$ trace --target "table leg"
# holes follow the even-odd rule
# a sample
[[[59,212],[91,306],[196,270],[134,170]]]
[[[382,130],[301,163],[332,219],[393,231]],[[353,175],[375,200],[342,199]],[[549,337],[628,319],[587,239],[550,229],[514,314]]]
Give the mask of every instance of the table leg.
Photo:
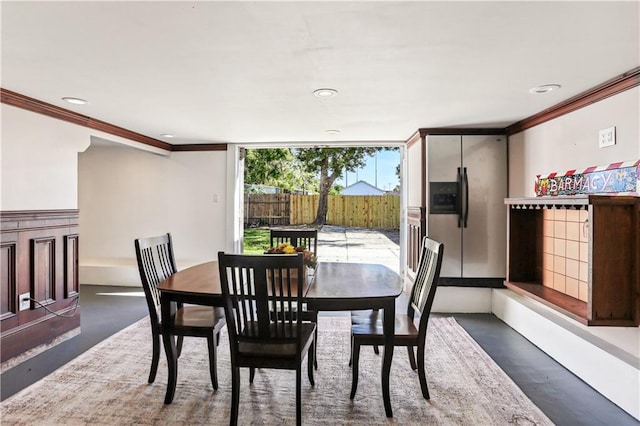
[[[394,349],[395,321],[395,299],[391,299],[384,302],[384,319],[383,326],[385,337],[385,345],[382,369],[382,391],[386,416],[389,418],[393,417],[390,399],[389,383],[390,381],[390,371]]]
[[[177,353],[175,341],[172,335],[168,333],[168,327],[171,321],[171,301],[165,297],[161,301],[162,338],[168,365],[168,375],[167,388],[164,403],[169,404],[172,402],[175,392],[177,380]]]

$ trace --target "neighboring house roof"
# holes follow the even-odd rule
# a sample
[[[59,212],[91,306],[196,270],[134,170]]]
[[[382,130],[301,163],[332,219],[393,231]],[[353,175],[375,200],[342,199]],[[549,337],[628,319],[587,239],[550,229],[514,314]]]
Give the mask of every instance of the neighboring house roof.
[[[359,181],[355,183],[346,187],[341,191],[341,195],[384,195],[385,191],[374,186],[364,181]]]

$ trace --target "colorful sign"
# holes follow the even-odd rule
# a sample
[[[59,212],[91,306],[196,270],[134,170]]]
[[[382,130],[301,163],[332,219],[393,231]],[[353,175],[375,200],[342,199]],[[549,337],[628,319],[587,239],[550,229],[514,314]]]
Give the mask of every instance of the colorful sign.
[[[536,196],[561,196],[581,194],[595,194],[622,193],[640,195],[640,160],[633,162],[624,162],[614,163],[607,166],[599,166],[590,167],[582,171],[570,170],[563,174],[553,173],[545,176],[537,175],[535,186]]]

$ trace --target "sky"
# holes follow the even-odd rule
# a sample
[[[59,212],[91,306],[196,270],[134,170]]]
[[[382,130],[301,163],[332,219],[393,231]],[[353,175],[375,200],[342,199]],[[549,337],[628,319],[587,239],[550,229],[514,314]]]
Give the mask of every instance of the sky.
[[[377,153],[377,168],[376,165],[376,157],[370,157],[367,161],[367,165],[363,168],[359,169],[355,172],[348,172],[346,177],[338,178],[335,183],[346,187],[355,183],[360,180],[364,181],[383,190],[392,190],[395,186],[399,184],[399,179],[396,174],[396,167],[400,161],[400,153],[398,149],[397,151],[381,151]],[[376,177],[376,169],[377,171],[377,180]]]

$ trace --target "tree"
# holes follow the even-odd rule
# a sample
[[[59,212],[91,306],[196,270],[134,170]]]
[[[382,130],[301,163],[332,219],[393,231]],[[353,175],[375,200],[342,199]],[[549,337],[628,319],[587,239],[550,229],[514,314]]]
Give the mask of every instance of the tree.
[[[310,173],[319,174],[319,200],[317,213],[312,225],[320,226],[326,223],[326,219],[328,207],[328,197],[330,190],[336,179],[340,177],[343,171],[353,171],[366,165],[366,158],[373,155],[378,151],[385,148],[376,148],[378,147],[366,148],[360,147],[358,148],[351,147],[347,148],[307,148],[292,150],[300,166]]]
[[[247,149],[245,159],[245,168],[244,177],[245,183],[265,185],[271,184],[281,178],[284,173],[284,168],[280,165],[285,162],[290,162],[293,157],[289,149],[283,148],[277,148],[275,149]]]
[[[286,148],[262,148],[260,149],[246,149],[244,179],[246,184],[269,185],[291,191],[294,190],[309,190],[314,189],[317,185],[317,180],[309,173],[301,170],[290,150]]]

